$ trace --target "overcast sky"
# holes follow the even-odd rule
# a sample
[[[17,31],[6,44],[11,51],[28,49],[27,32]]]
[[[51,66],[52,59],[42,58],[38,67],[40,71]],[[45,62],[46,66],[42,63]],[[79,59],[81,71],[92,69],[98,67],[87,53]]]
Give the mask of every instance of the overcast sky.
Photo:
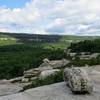
[[[0,31],[5,32],[14,32],[29,33],[46,34],[53,34],[80,35],[100,35],[100,0],[0,0]]]

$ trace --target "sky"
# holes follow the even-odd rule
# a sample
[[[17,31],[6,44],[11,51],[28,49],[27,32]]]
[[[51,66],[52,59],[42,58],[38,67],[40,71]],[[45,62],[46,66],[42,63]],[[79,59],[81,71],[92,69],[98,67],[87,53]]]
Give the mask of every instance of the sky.
[[[100,35],[100,0],[0,0],[0,31],[3,32],[14,32],[19,33],[44,34],[52,34],[77,35],[89,35],[93,36]]]

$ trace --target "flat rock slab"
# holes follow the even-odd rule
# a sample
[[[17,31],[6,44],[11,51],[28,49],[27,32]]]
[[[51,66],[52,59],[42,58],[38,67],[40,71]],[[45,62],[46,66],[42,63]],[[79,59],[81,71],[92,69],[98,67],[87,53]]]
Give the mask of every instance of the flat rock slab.
[[[94,89],[92,94],[78,95],[72,94],[71,90],[65,85],[65,82],[59,83],[54,84],[40,87],[27,90],[23,92],[18,93],[16,93],[20,91],[20,89],[18,86],[7,84],[9,85],[5,84],[1,84],[0,87],[0,95],[4,95],[9,94],[11,95],[4,96],[0,96],[0,100],[100,100],[100,71],[97,69],[100,69],[100,64],[99,67],[95,67],[95,70],[91,71],[93,72],[89,74],[92,79],[94,83]],[[17,94],[14,94],[15,93]]]
[[[38,88],[30,89],[24,92],[11,95],[5,96],[0,97],[0,100],[100,100],[100,86],[96,85],[96,86],[92,94],[88,95],[90,94],[82,95],[78,95],[72,94],[72,93],[68,87],[66,86],[64,82],[60,83],[58,83],[50,85],[39,87]]]
[[[15,85],[9,84],[0,84],[0,96],[8,95],[17,93],[23,90],[22,89],[22,88]]]

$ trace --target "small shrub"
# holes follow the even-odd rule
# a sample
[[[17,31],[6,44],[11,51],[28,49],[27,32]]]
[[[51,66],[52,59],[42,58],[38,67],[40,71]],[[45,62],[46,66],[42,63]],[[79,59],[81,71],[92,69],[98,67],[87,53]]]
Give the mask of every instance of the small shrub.
[[[51,75],[43,79],[38,78],[34,80],[31,86],[25,87],[24,86],[24,90],[31,88],[37,87],[45,85],[54,84],[52,83],[62,82],[63,80],[63,70],[62,70],[58,72],[55,73],[57,74]]]
[[[43,79],[41,79],[37,78],[33,83],[33,85],[32,83],[33,87],[35,87],[45,85],[51,84],[63,81],[63,70],[59,71],[61,72],[56,72],[56,74],[52,75],[49,76]]]

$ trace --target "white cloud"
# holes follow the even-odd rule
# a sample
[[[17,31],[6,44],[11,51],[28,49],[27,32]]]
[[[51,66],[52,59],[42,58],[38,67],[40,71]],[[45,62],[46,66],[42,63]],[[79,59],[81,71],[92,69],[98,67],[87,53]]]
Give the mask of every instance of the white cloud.
[[[65,28],[66,20],[62,18],[56,18],[53,22],[49,24],[46,30],[48,32],[56,34],[63,33],[65,32]]]
[[[0,21],[0,23],[7,23],[8,25],[8,23],[23,24],[30,24],[34,22],[39,16],[39,14],[38,10],[34,10],[36,9],[34,8],[29,7],[29,5],[27,5],[23,8],[17,8],[13,9],[7,8],[0,8],[0,19],[3,19],[1,20]]]
[[[2,7],[0,9],[0,20],[1,18],[0,23],[6,26],[6,24],[9,24],[10,27],[1,27],[0,28],[1,31],[4,30],[8,31],[11,30],[19,32],[38,33],[38,32],[41,34],[66,34],[91,35],[91,34],[94,35],[100,35],[99,31],[100,25],[98,22],[100,22],[100,8],[99,3],[100,5],[100,0],[32,0],[32,1],[28,3],[27,2],[25,6],[21,8],[17,8],[13,9]],[[13,26],[12,25],[12,24],[16,24]],[[11,28],[11,27],[15,27],[13,28]],[[16,26],[17,24],[17,28]]]

